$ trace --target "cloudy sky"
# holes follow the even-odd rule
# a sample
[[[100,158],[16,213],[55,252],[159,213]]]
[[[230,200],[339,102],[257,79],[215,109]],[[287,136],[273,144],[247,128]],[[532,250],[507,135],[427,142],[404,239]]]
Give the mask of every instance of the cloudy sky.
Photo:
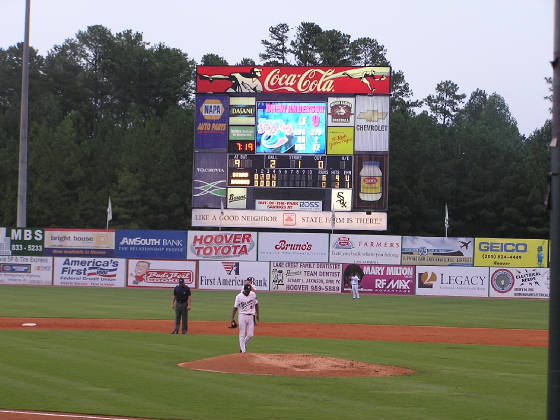
[[[220,55],[233,64],[246,56],[259,62],[258,54],[263,51],[260,40],[268,38],[268,27],[286,22],[293,31],[303,21],[313,22],[325,29],[336,29],[348,34],[353,38],[372,37],[385,46],[394,69],[403,70],[416,98],[421,99],[434,92],[437,82],[450,80],[458,84],[461,92],[468,95],[477,88],[503,96],[522,133],[528,135],[550,118],[549,103],[543,99],[549,93],[544,78],[552,75],[551,62],[553,43],[553,0],[446,0],[334,1],[284,0],[280,2],[161,0],[31,0],[31,21],[30,44],[44,56],[55,45],[92,25],[101,24],[115,33],[128,29],[143,33],[145,41],[155,44],[162,42],[171,47],[179,48],[199,63],[204,54],[210,52]],[[2,22],[0,26],[0,48],[6,48],[23,40],[25,0],[1,0]]]

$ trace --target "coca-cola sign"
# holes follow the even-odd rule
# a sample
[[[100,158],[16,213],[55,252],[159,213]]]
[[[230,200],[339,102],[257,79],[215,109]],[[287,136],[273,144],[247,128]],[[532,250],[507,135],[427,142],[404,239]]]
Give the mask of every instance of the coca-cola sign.
[[[378,67],[374,66],[360,67],[272,67],[256,66],[252,67],[242,66],[197,66],[197,93],[213,93],[224,92],[247,93],[283,93],[306,94],[363,94],[386,95],[390,93],[390,81],[391,71],[390,67]]]

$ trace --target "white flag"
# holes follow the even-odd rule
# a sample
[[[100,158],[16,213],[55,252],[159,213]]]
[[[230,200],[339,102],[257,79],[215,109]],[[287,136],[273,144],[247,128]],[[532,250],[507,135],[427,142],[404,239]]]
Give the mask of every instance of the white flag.
[[[112,208],[110,196],[109,197],[108,201],[107,214],[107,226],[108,228],[109,221],[113,220],[112,219]]]
[[[444,222],[446,230],[448,227],[449,229],[449,222],[448,211],[447,202],[445,205],[445,217]]]

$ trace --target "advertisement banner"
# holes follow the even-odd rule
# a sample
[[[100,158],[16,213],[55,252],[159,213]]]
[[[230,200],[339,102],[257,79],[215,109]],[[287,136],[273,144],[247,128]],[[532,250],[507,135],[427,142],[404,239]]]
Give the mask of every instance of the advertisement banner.
[[[333,126],[344,126],[354,128],[355,106],[355,97],[330,97],[328,100],[328,120],[327,120],[329,128]]]
[[[229,126],[229,141],[246,140],[254,141],[256,135],[255,130],[255,126]],[[241,150],[237,152],[244,152]]]
[[[11,256],[25,255],[34,256],[42,256],[44,249],[44,233],[43,229],[33,228],[3,227],[0,227],[0,255]]]
[[[367,235],[345,234],[330,234],[330,262],[373,264],[386,264],[399,265],[401,258],[401,237],[388,235]]]
[[[125,287],[126,269],[126,260],[114,258],[80,258],[58,257],[54,259],[53,284],[56,286],[79,287],[85,287],[120,288]]]
[[[390,109],[388,96],[379,97],[365,96],[356,96],[356,103],[355,138],[354,144],[356,152],[388,152],[389,148],[389,113]]]
[[[354,129],[351,127],[328,127],[327,144],[327,154],[331,154],[352,155],[354,147]]]
[[[480,297],[488,297],[489,291],[489,267],[450,267],[428,266],[416,266],[416,295]]]
[[[197,152],[194,155],[193,187],[192,206],[196,208],[211,208],[220,209],[221,203],[225,201],[227,178],[226,170],[227,164],[227,155],[220,153],[212,153]]]
[[[5,285],[52,285],[53,265],[53,258],[49,257],[25,256],[0,256],[0,284]]]
[[[259,200],[255,200],[255,209],[258,210],[285,211],[303,211],[322,212],[322,201],[298,200]]]
[[[276,229],[322,229],[383,231],[387,230],[387,213],[383,212],[334,212],[293,212],[246,210],[234,210],[192,209],[192,226],[223,227],[263,228]]]
[[[227,261],[199,261],[199,271],[198,288],[212,290],[233,290],[239,292],[243,289],[245,282],[248,277],[253,277],[253,287],[258,291],[269,291],[269,262]]]
[[[546,268],[548,257],[548,240],[540,239],[481,238],[475,238],[475,266],[494,266],[517,267],[525,267]]]
[[[195,118],[195,149],[212,149],[223,150],[227,149],[227,141],[228,133],[227,129],[228,111],[228,97],[224,95],[196,95]]]
[[[199,231],[188,231],[187,246],[187,259],[194,260],[225,260],[248,261],[257,261],[257,232]]]
[[[328,233],[292,233],[260,232],[258,235],[259,239],[258,256],[258,261],[282,261],[315,262],[328,262]]]
[[[490,297],[523,298],[549,298],[550,288],[550,270],[547,268],[490,268]]]
[[[344,211],[348,212],[351,211],[352,195],[352,189],[339,189],[333,188],[331,191],[331,211],[337,212],[338,211]]]
[[[255,97],[230,97],[229,108],[229,125],[252,125],[253,134],[254,133],[255,119]],[[253,135],[254,140],[254,134]]]
[[[244,209],[248,208],[247,207],[248,193],[247,188],[235,187],[227,188],[227,208]]]
[[[44,254],[47,256],[75,256],[98,257],[113,257],[115,254],[115,230],[89,229],[56,229],[46,228],[44,231]]]
[[[317,263],[293,262],[270,262],[270,277],[271,283],[270,290],[274,292],[300,292],[323,293],[340,293],[341,287],[341,264]]]
[[[354,157],[354,209],[387,210],[387,165],[388,159],[387,155],[373,154],[361,154]]]
[[[174,260],[147,260],[129,259],[127,267],[127,287],[152,288],[173,288],[178,285],[179,278],[183,278],[186,285],[192,289],[196,288],[196,261]]]
[[[146,230],[116,230],[116,258],[167,259],[186,259],[186,231]]]
[[[390,93],[390,81],[391,71],[390,67],[309,67],[247,66],[197,66],[196,93],[227,92],[250,93],[321,94],[332,94],[361,93],[371,95],[386,95]]]
[[[415,268],[411,266],[385,265],[348,264],[344,264],[344,268],[342,277],[343,287],[342,291],[345,293],[351,293],[351,273],[361,272],[362,276],[359,288],[359,293],[389,295],[414,295],[415,291]]]
[[[428,265],[451,266],[473,266],[473,260],[474,238],[456,237],[433,237],[403,236],[402,241],[402,265]]]

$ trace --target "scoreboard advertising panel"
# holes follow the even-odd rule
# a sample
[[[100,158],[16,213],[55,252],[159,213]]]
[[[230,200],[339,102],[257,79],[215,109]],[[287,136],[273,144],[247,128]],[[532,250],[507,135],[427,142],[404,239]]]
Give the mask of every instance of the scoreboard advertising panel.
[[[279,67],[197,66],[195,143],[193,173],[193,226],[236,227],[251,227],[250,218],[236,217],[240,209],[271,219],[297,220],[297,212],[320,212],[323,216],[315,223],[305,223],[307,229],[329,229],[344,228],[381,231],[387,229],[389,149],[389,123],[390,67]],[[270,223],[269,228],[302,228],[302,223]],[[352,222],[340,223],[342,216]],[[218,208],[219,218],[214,216]]]

